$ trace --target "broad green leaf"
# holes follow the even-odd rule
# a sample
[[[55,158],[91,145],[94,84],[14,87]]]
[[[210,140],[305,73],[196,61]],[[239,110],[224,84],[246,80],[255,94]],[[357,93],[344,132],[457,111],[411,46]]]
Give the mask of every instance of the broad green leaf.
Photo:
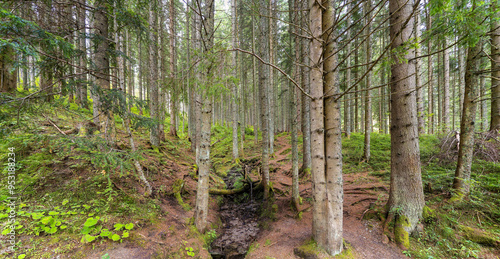
[[[83,227],[81,233],[84,234],[89,234],[92,230],[92,228],[88,227]]]
[[[114,233],[111,237],[112,240],[115,241],[119,241],[121,238],[119,235],[115,234]]]
[[[96,238],[96,236],[94,236],[86,234],[86,235],[82,237],[82,241],[80,242],[85,243],[89,243],[95,240]]]
[[[100,236],[104,237],[108,237],[113,233],[107,229],[102,229],[100,235]]]
[[[52,223],[53,217],[51,216],[47,216],[43,218],[40,222],[45,225],[50,225],[51,221]]]
[[[50,231],[45,231],[49,234],[53,234],[57,232],[57,227],[53,227],[48,230]]]
[[[38,220],[38,219],[42,218],[44,213],[32,213],[31,215],[34,220]]]
[[[99,220],[97,219],[92,218],[88,218],[84,224],[85,227],[89,227],[93,226],[97,224]]]
[[[125,226],[123,224],[117,223],[113,225],[115,226],[114,227],[116,231],[122,230],[121,229]]]
[[[129,237],[129,232],[128,231],[124,231],[122,235],[122,238],[126,238]]]
[[[129,230],[133,229],[134,225],[133,223],[129,223],[125,225],[125,227],[128,231]]]

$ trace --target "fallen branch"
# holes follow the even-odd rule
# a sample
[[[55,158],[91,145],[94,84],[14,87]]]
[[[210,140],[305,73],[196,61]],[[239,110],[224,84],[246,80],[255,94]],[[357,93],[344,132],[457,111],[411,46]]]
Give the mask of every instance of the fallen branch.
[[[62,131],[51,119],[47,117],[43,114],[41,115],[55,128],[62,134],[66,136],[67,134]]]
[[[43,114],[41,115],[55,128],[62,134],[65,136],[67,136],[67,134],[60,129],[51,119],[47,117]],[[75,141],[71,139],[70,139],[74,144],[75,142]]]
[[[212,147],[214,146],[222,140],[223,139],[220,139],[216,141],[209,146]]]

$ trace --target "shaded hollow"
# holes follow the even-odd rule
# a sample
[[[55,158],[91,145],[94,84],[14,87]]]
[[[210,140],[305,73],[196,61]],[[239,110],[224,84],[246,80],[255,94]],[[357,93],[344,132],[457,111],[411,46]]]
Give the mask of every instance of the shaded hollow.
[[[237,189],[242,187],[242,185],[249,185],[245,192],[232,195],[225,195],[223,203],[219,210],[221,220],[223,224],[222,232],[216,240],[212,243],[210,252],[213,258],[220,258],[231,259],[244,258],[251,244],[255,239],[259,233],[258,220],[258,211],[260,206],[262,194],[260,189],[255,186],[249,186],[255,184],[249,177],[245,177],[252,169],[258,165],[258,160],[255,159],[251,160],[241,160],[242,166],[232,167],[224,179],[227,189]]]

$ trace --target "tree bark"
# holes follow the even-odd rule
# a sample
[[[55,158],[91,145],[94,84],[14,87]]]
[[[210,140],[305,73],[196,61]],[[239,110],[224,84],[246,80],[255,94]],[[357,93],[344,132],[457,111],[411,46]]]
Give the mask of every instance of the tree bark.
[[[325,243],[318,242],[319,245],[325,247],[327,252],[333,256],[341,253],[343,248],[343,190],[342,167],[341,122],[340,99],[336,101],[336,96],[331,94],[338,94],[340,89],[335,68],[337,65],[337,46],[335,41],[336,17],[334,2],[333,0],[324,0],[322,4],[325,8],[322,15],[322,23],[323,41],[325,46],[323,72],[324,79],[323,84],[323,91],[328,97],[324,99],[324,139],[325,155],[326,171],[322,173],[326,176],[326,204],[321,204],[325,209],[324,219],[327,233]],[[319,188],[324,188],[322,182],[316,182],[313,186],[322,186]],[[322,177],[313,176],[319,180],[323,180]],[[314,173],[322,174],[319,171]],[[313,26],[313,36],[315,31]],[[312,55],[312,60],[316,60]]]
[[[15,52],[13,48],[7,45],[0,53],[0,92],[7,93],[15,93],[17,81],[17,70],[14,69],[14,65],[16,57]]]
[[[312,165],[311,158],[311,127],[310,110],[311,100],[305,94],[301,94],[301,129],[303,136],[303,162],[302,166],[301,171],[306,171],[310,170]],[[301,84],[305,92],[309,94],[310,88],[310,72],[308,67],[309,65],[309,49],[310,47],[308,39],[302,39],[302,45],[301,64],[304,64],[301,67],[301,77],[302,81]],[[309,9],[308,5],[308,1],[304,0],[302,1],[301,24],[301,28],[306,28],[307,24],[308,16],[308,12],[304,11]]]
[[[82,108],[88,108],[87,93],[87,83],[85,82],[87,79],[87,75],[82,73],[84,69],[87,65],[86,54],[86,41],[85,43],[86,35],[86,11],[82,5],[86,5],[86,0],[80,0],[81,5],[78,8],[78,24],[80,31],[76,33],[78,33],[78,45],[81,52],[82,50],[82,54],[79,59],[79,65],[81,68],[77,70],[81,74],[79,78],[80,82],[77,85],[77,93],[78,91],[77,97],[79,98],[79,102]]]
[[[344,126],[345,136],[349,139],[352,130],[351,127],[352,121],[351,112],[351,102],[352,94],[345,94],[344,97]],[[345,89],[349,89],[351,82],[351,57],[349,56],[346,60],[346,64],[347,70],[346,68],[345,83]],[[346,38],[350,41],[346,45],[346,53],[351,53],[351,46],[350,42],[351,38],[351,29],[348,29],[346,33]],[[347,17],[347,28],[351,27],[351,17]],[[353,2],[351,5],[355,4]]]
[[[96,67],[96,85],[102,89],[106,90],[110,90],[110,75],[108,50],[109,46],[108,37],[108,21],[106,5],[105,6],[104,0],[96,1],[96,6],[97,8],[94,14],[94,26],[96,35],[101,40],[97,43],[96,52],[94,56]],[[103,110],[100,98],[99,93],[95,91],[94,96],[94,114],[100,114],[100,116],[95,118],[95,124],[102,128],[104,124],[109,124],[109,116],[107,112]]]
[[[156,147],[160,145],[159,126],[160,121],[159,120],[159,92],[158,88],[157,53],[157,38],[156,33],[157,17],[157,13],[155,9],[156,1],[151,1],[149,8],[149,22],[151,29],[149,33],[149,37],[150,41],[148,44],[149,71],[148,84],[150,88],[150,94],[149,98],[150,108],[150,117],[155,121],[150,131],[150,139],[151,145]]]
[[[232,157],[235,161],[238,157],[238,113],[238,108],[236,104],[236,100],[238,95],[237,92],[238,84],[236,83],[236,79],[238,76],[238,72],[236,68],[237,66],[237,58],[236,56],[237,52],[233,50],[232,55],[232,66],[234,79],[232,83],[231,91],[232,123]],[[231,0],[232,24],[232,45],[233,49],[237,48],[237,19],[236,0]]]
[[[269,112],[268,91],[267,89],[269,81],[269,66],[259,65],[258,73],[259,75],[259,94],[261,102],[260,105],[262,140],[262,175],[264,190],[264,199],[267,199],[269,195]],[[269,53],[268,48],[269,38],[268,33],[269,35],[268,27],[269,19],[266,17],[268,13],[268,0],[260,0],[259,11],[261,15],[260,19],[259,34],[259,56],[265,61],[269,62]]]
[[[312,163],[311,172],[313,185],[312,189],[313,203],[313,216],[312,229],[313,237],[320,247],[327,248],[327,237],[328,233],[327,228],[327,210],[326,212],[327,196],[325,170],[326,163],[325,158],[324,110],[323,103],[323,64],[322,57],[323,49],[321,40],[322,36],[322,13],[320,3],[315,0],[309,0],[310,8],[309,21],[312,39],[310,47],[310,60],[312,61],[310,72],[310,95],[312,95],[310,117],[311,115],[311,151]]]
[[[486,131],[488,127],[487,126],[488,121],[487,118],[487,105],[486,101],[482,100],[481,99],[480,108],[480,119],[481,123],[480,128],[481,131]],[[485,77],[484,76],[480,76],[479,85],[480,95],[480,99],[484,98],[484,97],[486,93],[485,81]]]
[[[268,87],[266,87],[267,91],[268,109],[269,114],[268,117],[269,121],[268,125],[269,145],[269,154],[274,154],[274,143],[275,121],[275,115],[276,111],[274,108],[275,99],[274,101],[274,90],[275,86],[274,77],[274,70],[269,68],[267,69],[268,77]],[[269,19],[268,24],[267,22],[268,28],[267,35],[269,43],[268,54],[270,64],[275,64],[274,55],[274,34],[273,27],[275,19],[274,18],[273,7],[272,3],[276,0],[269,0],[268,2],[267,19]],[[266,16],[261,16],[261,19],[265,17]]]
[[[176,61],[176,38],[175,21],[176,17],[175,8],[175,0],[170,0],[169,6],[169,10],[170,18],[169,16],[170,42],[169,46],[170,48],[170,84],[172,88],[170,98],[170,114],[171,122],[169,135],[176,137],[178,136],[177,129],[177,116],[178,112],[177,109],[178,89],[176,77],[177,70]]]
[[[371,86],[372,77],[371,75],[371,71],[368,71],[366,78],[365,94],[364,113],[364,160],[368,163],[370,159],[370,149],[372,121],[372,112],[371,101],[370,90],[368,90]],[[371,47],[370,26],[370,15],[369,11],[371,8],[371,0],[365,0],[365,17],[366,31],[365,29],[366,38],[365,45],[366,63],[370,64],[371,60]],[[369,69],[370,65],[367,65],[367,69]]]
[[[443,110],[442,108],[443,123],[442,127],[445,133],[446,132],[450,129],[449,123],[450,125],[449,115],[450,117],[450,67],[449,54],[449,50],[446,48],[447,44],[446,38],[445,37],[443,47],[445,48],[443,54],[444,71],[443,86]]]
[[[474,147],[474,133],[477,104],[477,93],[478,77],[477,72],[479,68],[478,62],[482,44],[478,43],[474,46],[468,46],[465,76],[465,83],[463,109],[461,121],[461,127],[458,158],[453,185],[455,192],[452,201],[460,200],[470,193],[470,183],[471,169]]]
[[[428,62],[427,66],[428,68],[428,73],[427,77],[428,81],[428,115],[427,113],[428,119],[428,134],[433,134],[434,132],[434,107],[433,102],[434,104],[433,91],[433,74],[432,59],[432,55],[428,56]],[[430,5],[427,10],[427,28],[430,32],[431,29],[432,23],[432,18],[430,12]],[[429,40],[427,45],[427,49],[429,55],[433,51],[431,49],[432,45],[431,40]]]
[[[500,0],[491,0],[491,6],[493,18],[491,24],[491,79],[491,95],[492,99],[491,106],[491,119],[490,130],[494,130],[498,132],[500,129]]]
[[[415,77],[417,90],[417,106],[418,126],[418,130],[419,134],[424,134],[425,130],[424,111],[424,103],[423,90],[421,78],[420,73],[421,75],[421,60],[419,57],[416,61],[415,72]],[[414,29],[416,32],[416,36],[417,42],[420,41],[421,36],[420,23],[420,14],[418,9],[415,14],[416,19],[415,20],[415,24]],[[416,49],[416,55],[417,57],[421,56],[421,48],[418,46]]]
[[[201,122],[199,150],[199,177],[197,191],[195,214],[195,224],[198,230],[202,233],[207,229],[208,201],[209,195],[209,182],[210,160],[211,129],[212,109],[212,104],[211,100],[212,96],[209,95],[209,90],[205,89],[203,102],[201,110]],[[215,4],[213,0],[205,0],[202,11],[203,18],[199,19],[205,23],[200,23],[201,39],[203,43],[203,52],[207,54],[213,51],[214,17],[214,6]],[[211,86],[214,77],[213,64],[211,60],[205,58],[204,62],[207,62],[204,73],[204,80],[206,80],[206,85]]]
[[[298,212],[300,203],[299,180],[299,170],[298,165],[299,161],[298,152],[298,140],[297,133],[298,135],[297,106],[297,96],[295,87],[292,87],[289,89],[290,93],[290,107],[289,112],[291,127],[291,136],[292,168],[292,197],[291,201],[292,205]],[[296,34],[293,38],[295,50],[295,57],[298,61],[300,57],[300,40],[298,36],[297,37],[298,32],[297,28],[290,26],[290,35]],[[299,21],[298,12],[290,12],[290,24],[298,24]],[[300,75],[299,76],[300,69],[298,65],[294,65],[293,70],[294,80],[298,83]],[[289,9],[292,10],[293,9],[298,10],[300,5],[298,0],[290,0],[289,3]]]
[[[404,60],[399,60],[397,56],[393,55],[393,63],[391,67],[391,120],[391,176],[389,198],[387,205],[388,212],[393,214],[397,210],[394,230],[396,241],[401,247],[409,248],[409,234],[413,232],[422,214],[422,209],[425,204],[422,185],[417,114],[415,85],[415,63],[403,61],[414,59],[416,50],[409,48],[405,48]],[[389,0],[390,20],[390,36],[393,43],[391,47],[392,51],[402,51],[399,49],[411,39],[414,20],[413,16],[414,6],[413,0]]]

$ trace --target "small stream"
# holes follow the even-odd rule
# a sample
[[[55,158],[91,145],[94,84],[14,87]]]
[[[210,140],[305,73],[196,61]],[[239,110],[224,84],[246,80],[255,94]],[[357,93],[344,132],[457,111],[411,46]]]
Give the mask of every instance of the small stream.
[[[248,192],[232,195],[228,195],[224,197],[224,204],[219,208],[220,215],[223,225],[223,231],[216,240],[212,243],[210,252],[213,258],[235,259],[244,258],[251,244],[255,239],[259,233],[258,212],[261,202],[254,196],[262,196],[257,193],[251,192],[252,188],[248,188]],[[232,167],[224,179],[227,189],[232,189],[238,177],[244,177],[242,168]],[[255,160],[242,160],[243,166],[248,172],[259,162]]]

